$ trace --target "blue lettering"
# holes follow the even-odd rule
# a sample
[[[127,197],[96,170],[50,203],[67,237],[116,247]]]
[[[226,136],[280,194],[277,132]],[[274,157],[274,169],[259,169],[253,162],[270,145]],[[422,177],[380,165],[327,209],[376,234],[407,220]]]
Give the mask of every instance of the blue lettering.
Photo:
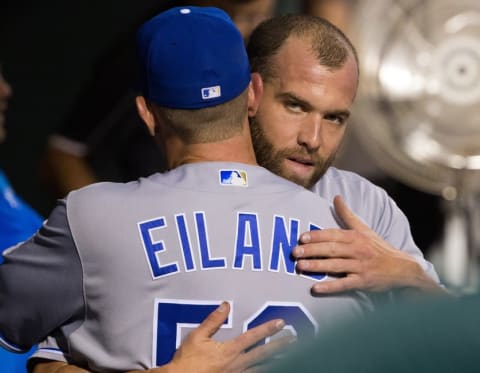
[[[163,217],[152,220],[143,222],[138,224],[140,231],[143,244],[150,266],[153,278],[156,278],[178,272],[178,267],[176,263],[168,264],[161,266],[156,253],[166,250],[165,249],[163,241],[153,242],[150,232],[153,230],[165,228],[167,225],[164,217]]]
[[[277,271],[279,270],[280,255],[282,254],[286,272],[291,274],[295,273],[295,263],[290,253],[297,244],[299,235],[299,221],[294,219],[290,219],[290,225],[288,231],[286,225],[285,218],[280,216],[275,216],[274,221],[271,256],[270,265],[270,270]]]
[[[237,219],[237,228],[236,247],[234,264],[233,268],[241,269],[244,265],[244,259],[246,255],[252,255],[253,268],[257,270],[261,270],[261,257],[259,232],[257,216],[255,214],[247,213],[239,213]]]
[[[312,223],[310,223],[309,228],[310,231],[315,230],[320,230],[322,229],[318,226]]]
[[[195,264],[193,260],[191,246],[186,224],[185,215],[176,215],[176,221],[178,233],[183,253],[184,260],[186,271],[190,271],[195,270]]]
[[[310,339],[314,337],[318,330],[318,325],[315,319],[309,311],[300,303],[290,303],[288,302],[275,304],[274,302],[267,302],[264,308],[250,320],[247,320],[247,329],[253,328],[275,318],[282,318],[285,322],[286,326],[291,328],[293,332],[299,339]],[[266,342],[265,340],[258,342],[257,346]]]
[[[195,216],[198,238],[199,245],[200,249],[202,268],[216,268],[214,267],[222,268],[226,268],[226,263],[224,258],[220,259],[210,259],[210,252],[208,242],[206,226],[204,213],[198,212],[194,214]]]

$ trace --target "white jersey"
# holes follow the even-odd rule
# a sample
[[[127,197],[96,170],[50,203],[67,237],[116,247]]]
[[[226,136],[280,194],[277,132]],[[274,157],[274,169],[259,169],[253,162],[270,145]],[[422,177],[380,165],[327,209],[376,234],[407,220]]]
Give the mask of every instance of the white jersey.
[[[35,356],[69,361],[99,372],[151,368],[168,362],[184,336],[195,327],[224,300],[231,302],[232,314],[216,338],[228,339],[268,320],[281,317],[301,340],[322,331],[341,317],[361,315],[374,308],[372,299],[361,291],[315,298],[309,290],[315,281],[330,281],[330,277],[320,274],[297,274],[291,252],[301,233],[309,230],[339,227],[328,201],[259,167],[235,163],[210,162],[185,165],[167,173],[124,184],[98,183],[71,193],[55,209],[44,226],[34,238],[7,253],[0,271],[0,344],[13,350],[22,350],[50,335]]]

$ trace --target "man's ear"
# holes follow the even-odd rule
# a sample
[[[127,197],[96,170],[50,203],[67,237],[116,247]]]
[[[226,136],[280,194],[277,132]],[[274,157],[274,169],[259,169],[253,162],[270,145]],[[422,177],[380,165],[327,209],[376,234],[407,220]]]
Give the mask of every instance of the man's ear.
[[[140,116],[145,123],[151,135],[154,136],[155,134],[155,118],[152,112],[148,106],[144,97],[142,96],[137,96],[136,99],[135,98],[137,110]]]
[[[261,77],[259,73],[251,73],[251,81],[249,86],[248,99],[248,116],[251,117],[255,116],[263,93],[263,82]]]

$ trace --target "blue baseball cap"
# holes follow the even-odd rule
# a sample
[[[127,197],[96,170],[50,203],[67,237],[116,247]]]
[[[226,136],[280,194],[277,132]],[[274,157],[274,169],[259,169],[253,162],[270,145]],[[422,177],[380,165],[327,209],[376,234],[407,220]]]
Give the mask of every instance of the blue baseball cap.
[[[242,35],[228,15],[222,10],[212,7],[198,7],[189,6],[172,8],[159,14],[142,25],[137,34],[137,49],[139,61],[139,74],[141,89],[145,98],[161,106],[182,109],[198,109],[218,105],[233,99],[245,90],[250,81],[250,67]]]

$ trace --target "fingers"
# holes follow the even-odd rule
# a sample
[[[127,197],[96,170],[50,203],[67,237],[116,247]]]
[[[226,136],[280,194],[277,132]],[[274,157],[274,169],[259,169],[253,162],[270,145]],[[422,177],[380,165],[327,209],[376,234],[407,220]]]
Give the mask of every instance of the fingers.
[[[224,300],[216,310],[209,314],[207,318],[194,330],[190,334],[191,338],[204,337],[210,337],[214,335],[220,328],[228,317],[230,310],[230,304]]]
[[[314,230],[307,232],[301,234],[300,238],[300,242],[304,244],[322,242],[328,242],[332,241],[341,242],[348,242],[352,240],[352,238],[348,230],[341,229],[337,228],[332,228],[329,229]]]
[[[336,258],[332,259],[306,259],[298,261],[296,267],[298,271],[305,272],[328,273],[333,274],[350,273],[354,273],[358,271],[359,262],[354,259],[339,259]]]
[[[338,228],[327,228],[329,229],[314,230],[302,233],[299,239],[302,244],[316,243],[327,242],[350,243],[356,238],[355,232],[354,230],[350,230]]]
[[[230,342],[232,344],[237,348],[244,350],[252,346],[256,343],[268,337],[273,335],[279,331],[282,330],[285,324],[283,320],[279,319],[275,319],[269,321],[254,328],[250,329],[241,335]]]
[[[327,281],[319,282],[313,285],[311,289],[314,294],[326,294],[337,293],[355,290],[363,287],[361,285],[359,282],[361,279],[353,275],[348,276],[340,279],[336,279],[331,281]]]
[[[316,241],[309,244],[302,244],[297,246],[293,249],[292,254],[295,258],[299,259],[304,258],[351,258],[355,252],[352,252],[352,248],[351,244],[355,242],[353,240],[347,243],[345,242],[331,241],[323,242]]]

